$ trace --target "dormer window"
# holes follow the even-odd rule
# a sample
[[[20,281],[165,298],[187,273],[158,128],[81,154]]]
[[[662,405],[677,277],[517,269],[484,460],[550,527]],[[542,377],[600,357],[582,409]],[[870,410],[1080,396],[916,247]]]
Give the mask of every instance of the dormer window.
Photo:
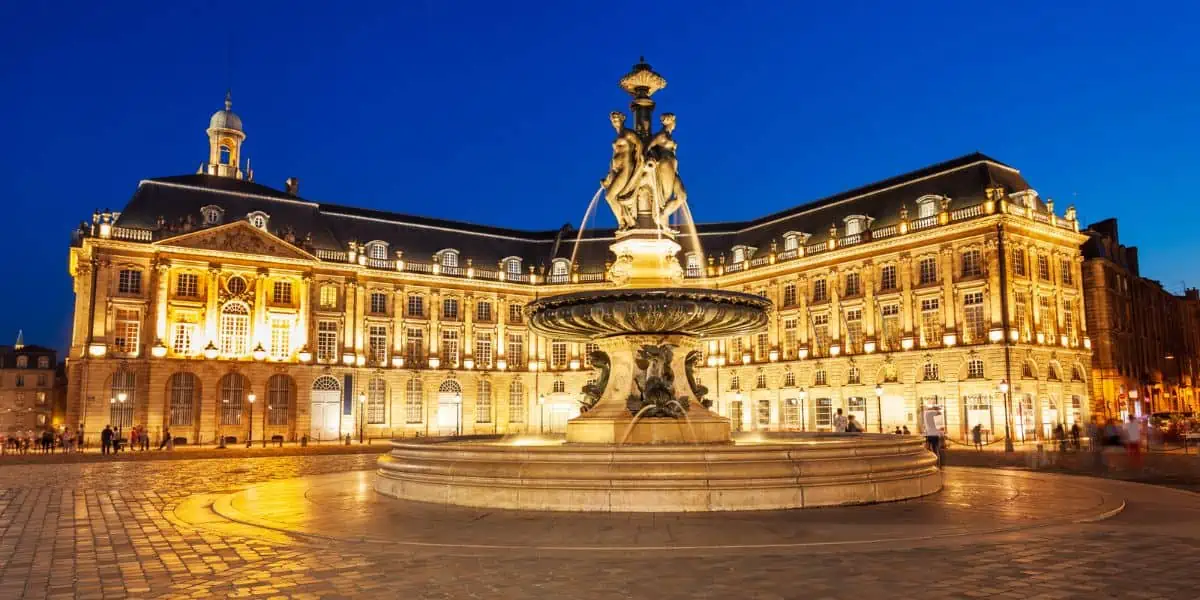
[[[28,357],[24,355],[19,355],[16,360],[16,364],[17,368],[28,368]]]
[[[386,260],[388,256],[388,246],[386,242],[378,241],[374,241],[367,244],[366,247],[367,256],[372,259]]]
[[[458,263],[459,254],[457,250],[453,249],[446,249],[439,252],[438,254],[442,266],[454,268],[458,267],[459,261]]]
[[[787,251],[794,250],[798,249],[799,245],[799,236],[796,234],[788,234],[784,236],[784,250]]]
[[[247,218],[251,225],[261,230],[266,231],[269,220],[269,215],[261,211],[256,211],[247,215]]]
[[[569,272],[569,259],[559,259],[553,260],[551,275],[556,276],[565,277]]]
[[[686,256],[686,277],[700,277],[702,273],[702,267],[700,257],[697,253],[688,253]]]
[[[845,236],[859,235],[869,228],[870,224],[873,220],[872,218],[864,215],[851,215],[844,218],[845,228]]]
[[[503,260],[503,265],[505,273],[510,276],[517,276],[521,274],[522,270],[522,260],[518,257],[508,257]]]
[[[944,197],[936,195],[927,195],[918,198],[916,202],[918,210],[918,218],[922,219],[936,216],[939,209],[939,203]]]
[[[1010,201],[1018,207],[1036,209],[1037,207],[1037,191],[1030,189],[1029,189],[1009,194]]]
[[[222,219],[224,210],[220,207],[215,205],[209,205],[201,208],[202,221],[206,225],[212,225],[219,224]]]
[[[743,262],[753,255],[754,248],[742,245],[733,246],[732,252],[733,254],[733,258],[732,262],[737,263]]]

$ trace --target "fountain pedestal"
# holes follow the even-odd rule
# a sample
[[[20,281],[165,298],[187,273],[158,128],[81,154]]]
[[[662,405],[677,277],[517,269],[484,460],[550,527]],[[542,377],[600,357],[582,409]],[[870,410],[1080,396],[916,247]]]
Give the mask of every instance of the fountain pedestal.
[[[730,443],[730,422],[702,406],[688,382],[686,360],[689,352],[698,349],[698,342],[693,336],[678,334],[637,334],[614,336],[597,340],[600,349],[608,354],[610,361],[609,382],[600,399],[592,408],[568,422],[566,432],[567,443],[651,444]],[[635,417],[628,407],[629,395],[641,395],[636,378],[642,370],[636,363],[638,351],[647,346],[670,348],[672,358],[667,368],[672,377],[674,390],[672,397],[687,409],[681,417]]]

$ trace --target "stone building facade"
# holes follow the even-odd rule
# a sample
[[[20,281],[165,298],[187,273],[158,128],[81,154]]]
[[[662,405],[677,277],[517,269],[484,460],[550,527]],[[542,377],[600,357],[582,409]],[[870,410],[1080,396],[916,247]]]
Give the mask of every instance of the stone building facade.
[[[1188,288],[1181,296],[1168,291],[1157,281],[1140,276],[1137,248],[1121,245],[1115,218],[1089,225],[1085,232],[1089,236],[1083,247],[1085,259],[1083,276],[1088,328],[1093,341],[1092,388],[1096,411],[1103,416],[1125,419],[1130,413],[1140,416],[1156,412],[1194,412],[1198,406],[1195,384],[1200,362],[1200,291]]]
[[[122,212],[98,212],[80,226],[69,254],[76,299],[69,367],[68,420],[95,434],[107,424],[137,424],[206,444],[219,436],[298,439],[560,431],[577,412],[581,389],[593,376],[586,345],[542,339],[529,332],[521,308],[536,297],[612,286],[606,279],[612,231],[528,231],[424,218],[305,200],[293,178],[282,191],[256,183],[235,162],[246,135],[228,103],[209,123],[209,162],[197,174],[142,181]],[[717,409],[741,430],[827,430],[838,407],[856,416],[871,429],[919,431],[918,413],[927,404],[944,405],[947,434],[960,439],[977,423],[994,439],[1004,434],[1006,416],[1017,437],[1031,437],[1088,414],[1090,343],[1082,309],[1081,236],[1072,208],[1059,216],[1011,167],[975,153],[751,221],[699,225],[681,237],[687,284],[759,293],[775,302],[768,329],[741,339],[708,340],[703,380]],[[1011,409],[999,389],[1010,381]]]
[[[34,431],[39,432],[54,425],[54,409],[57,399],[55,383],[56,379],[56,351],[36,345],[25,345],[19,335],[15,345],[0,345],[0,434]]]

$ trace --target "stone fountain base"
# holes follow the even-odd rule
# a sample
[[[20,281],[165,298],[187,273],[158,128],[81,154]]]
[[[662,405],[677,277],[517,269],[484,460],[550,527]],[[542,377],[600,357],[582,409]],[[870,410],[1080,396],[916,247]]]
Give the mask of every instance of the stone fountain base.
[[[572,443],[617,444],[666,444],[729,443],[731,432],[730,421],[705,410],[689,412],[689,419],[663,418],[644,418],[632,423],[628,415],[616,417],[600,417],[588,419],[575,418],[567,423],[567,439]]]
[[[769,510],[884,502],[912,498],[938,492],[942,484],[935,456],[924,448],[924,438],[883,434],[767,436],[757,441],[707,445],[582,445],[557,443],[550,445],[522,445],[500,439],[393,441],[391,453],[380,458],[375,488],[381,494],[409,500],[464,506],[547,511],[658,512]]]

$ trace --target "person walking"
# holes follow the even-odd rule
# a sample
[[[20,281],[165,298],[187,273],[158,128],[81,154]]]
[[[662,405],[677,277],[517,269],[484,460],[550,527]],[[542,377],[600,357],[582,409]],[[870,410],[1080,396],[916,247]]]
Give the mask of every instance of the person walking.
[[[76,433],[75,444],[75,448],[76,452],[82,453],[84,446],[84,432],[83,425],[79,423]]]
[[[847,418],[846,428],[846,432],[859,433],[863,433],[863,429],[858,423],[853,415],[849,415]]]
[[[922,416],[922,423],[927,443],[931,452],[935,453],[938,457],[939,467],[942,463],[942,438],[943,434],[938,423],[938,418],[941,412],[940,406],[933,405],[926,408]]]
[[[150,451],[151,441],[145,426],[142,426],[142,438],[141,436],[142,444],[142,451]]]
[[[106,424],[105,428],[101,431],[101,438],[102,454],[107,456],[110,452],[113,444],[113,431],[110,426]]]
[[[1142,436],[1141,425],[1134,415],[1130,415],[1124,431],[1124,440],[1129,461],[1129,465],[1131,469],[1141,469],[1142,464],[1141,449],[1141,444]]]
[[[168,447],[168,445],[171,439],[171,433],[168,427],[164,429],[158,450],[162,450],[164,447]]]
[[[842,408],[838,408],[832,422],[833,432],[846,432],[848,423],[848,419],[844,416]]]
[[[973,444],[977,451],[982,451],[983,446],[982,439],[982,424],[976,424],[971,431]]]
[[[1069,431],[1072,449],[1077,452],[1081,450],[1081,429],[1077,421],[1072,424],[1070,431]]]

